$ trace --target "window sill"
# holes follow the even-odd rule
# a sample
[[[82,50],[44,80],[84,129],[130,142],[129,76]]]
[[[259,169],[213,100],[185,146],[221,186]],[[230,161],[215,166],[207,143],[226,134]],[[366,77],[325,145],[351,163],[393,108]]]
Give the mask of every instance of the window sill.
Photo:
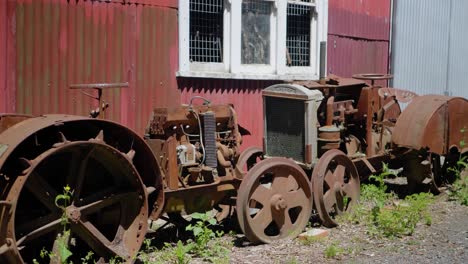
[[[295,73],[289,74],[284,74],[280,75],[274,74],[261,74],[239,73],[234,73],[212,72],[205,72],[193,71],[185,72],[179,71],[175,73],[177,77],[205,78],[226,79],[236,79],[259,80],[317,80],[319,79],[318,75],[310,74],[300,74],[302,73],[294,74]]]

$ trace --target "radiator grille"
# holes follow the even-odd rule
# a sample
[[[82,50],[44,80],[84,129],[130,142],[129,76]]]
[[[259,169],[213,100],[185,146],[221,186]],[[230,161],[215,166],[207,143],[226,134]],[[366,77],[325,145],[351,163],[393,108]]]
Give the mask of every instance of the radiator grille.
[[[305,157],[304,153],[305,147],[305,106],[304,101],[272,97],[267,96],[265,99],[265,123],[266,137],[265,142],[266,152],[268,156],[277,156],[293,158],[295,160],[299,162],[305,162]]]
[[[216,144],[215,136],[216,130],[216,122],[214,112],[207,112],[202,114],[203,122],[203,130],[205,153],[205,164],[210,167],[215,168],[217,167]]]

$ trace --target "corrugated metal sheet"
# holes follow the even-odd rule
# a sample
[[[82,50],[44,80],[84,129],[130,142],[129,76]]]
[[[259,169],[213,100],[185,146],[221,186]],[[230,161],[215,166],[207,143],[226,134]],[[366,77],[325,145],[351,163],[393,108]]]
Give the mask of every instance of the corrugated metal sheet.
[[[329,0],[329,17],[328,32],[329,34],[374,40],[389,40],[391,0]]]
[[[7,2],[3,0],[0,4],[0,58],[6,58],[7,42],[6,33],[8,28],[7,11]],[[0,112],[7,112],[6,101],[7,98],[6,93],[6,64],[0,61]]]
[[[330,35],[328,37],[328,73],[346,77],[350,77],[356,73],[370,73],[375,72],[380,73],[384,73],[388,72],[388,42],[384,41],[373,41],[354,39]],[[380,85],[385,85],[385,82],[376,82]]]
[[[463,0],[440,1],[436,0],[415,0],[413,1],[395,1],[395,8],[392,51],[393,72],[395,76],[394,86],[409,89],[420,94],[448,94],[468,97],[468,90],[466,86],[468,79],[467,71],[468,67],[468,17],[466,13],[468,9],[468,2]]]
[[[468,98],[468,20],[468,1],[464,0],[452,0],[452,7],[450,33],[449,59],[448,80],[448,88],[450,95]]]
[[[96,103],[79,92],[67,89],[68,85],[74,83],[119,82],[131,82],[128,89],[105,91],[104,98],[111,104],[106,117],[124,124],[142,133],[154,105],[166,105],[180,102],[175,76],[177,65],[177,10],[155,6],[85,1],[44,0],[38,1],[24,0],[10,1],[7,17],[12,19],[10,26],[13,33],[7,37],[17,45],[13,60],[7,60],[7,68],[15,77],[16,85],[8,87],[7,91],[14,92],[15,96],[4,96],[10,98],[15,97],[16,110],[7,106],[7,110],[30,114],[53,113],[57,112],[83,115],[87,115],[89,111]]]
[[[238,115],[238,120],[239,124],[250,132],[252,136],[244,136],[243,141],[242,150],[249,146],[257,146],[262,147],[263,137],[263,104],[261,90],[278,82],[273,81],[233,80],[219,80],[195,78],[181,78],[179,81],[179,87],[182,93],[181,98],[181,103],[188,103],[193,96],[199,95],[205,97],[214,104],[224,104],[228,103],[233,104]]]
[[[9,0],[0,2],[0,78],[0,112],[14,112],[15,108],[15,100],[14,96],[15,86],[15,80],[14,72],[11,71],[11,67],[15,67],[15,40],[11,37],[16,30],[14,19],[15,14],[14,9],[14,3]]]
[[[391,0],[329,0],[329,8],[327,62],[328,73],[346,77],[350,77],[354,74],[359,73],[388,73],[388,53],[390,34],[390,18]],[[386,82],[378,82],[379,85],[386,85]]]

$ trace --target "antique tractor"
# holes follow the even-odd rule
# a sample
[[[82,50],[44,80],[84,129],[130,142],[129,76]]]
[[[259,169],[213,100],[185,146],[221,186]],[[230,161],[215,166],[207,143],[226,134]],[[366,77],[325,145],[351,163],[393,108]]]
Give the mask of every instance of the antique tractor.
[[[360,179],[381,169],[382,161],[423,175],[415,177],[407,176],[417,184],[429,177],[436,187],[442,185],[445,179],[440,172],[461,152],[462,128],[467,127],[467,103],[466,99],[438,96],[416,96],[410,92],[367,85],[362,81],[332,77],[324,82],[300,82],[275,85],[264,89],[265,132],[263,149],[251,147],[240,153],[241,135],[249,132],[239,126],[233,105],[213,105],[205,99],[203,105],[190,103],[179,107],[154,109],[144,137],[119,124],[101,119],[108,105],[101,99],[103,89],[126,86],[122,84],[76,85],[72,88],[97,89],[99,107],[91,111],[90,117],[63,115],[28,116],[12,114],[0,114],[0,263],[30,262],[39,256],[42,248],[57,254],[61,243],[68,243],[73,252],[71,259],[78,263],[90,250],[100,263],[117,256],[129,262],[133,261],[147,233],[149,219],[155,220],[163,216],[169,221],[177,222],[182,214],[218,209],[218,220],[230,216],[235,206],[239,225],[249,241],[266,243],[288,237],[294,237],[302,231],[315,210],[325,226],[336,226],[334,217],[358,202]],[[65,187],[72,192],[65,203],[58,204],[57,199]],[[384,79],[390,76],[360,75],[361,79]],[[71,233],[59,240],[64,224]],[[402,113],[398,103],[412,101]]]
[[[360,193],[360,181],[381,170],[384,162],[394,169],[402,168],[412,188],[428,183],[436,192],[451,179],[447,170],[467,149],[463,149],[464,129],[468,127],[468,101],[462,98],[432,95],[418,96],[412,92],[391,88],[384,88],[374,85],[374,81],[390,79],[391,75],[371,74],[359,74],[350,79],[332,76],[321,82],[296,82],[275,85],[264,89],[264,139],[262,161],[258,162],[245,176],[239,188],[236,202],[238,219],[245,234],[251,241],[269,242],[283,236],[288,232],[302,229],[305,225],[303,220],[310,216],[310,206],[318,214],[323,225],[330,227],[337,226],[335,217],[348,210],[358,201]],[[401,112],[400,103],[409,105]],[[367,85],[363,80],[371,81],[371,85]],[[311,204],[304,204],[307,199]]]
[[[166,220],[176,222],[181,219],[181,215],[218,209],[217,219],[222,219],[231,215],[238,187],[252,159],[261,154],[251,149],[241,154],[239,149],[242,139],[241,134],[249,132],[238,125],[236,113],[231,105],[213,105],[205,99],[203,104],[195,105],[190,100],[190,104],[172,108],[155,108],[143,138],[120,124],[101,119],[108,105],[101,98],[103,89],[124,87],[128,84],[87,84],[74,86],[70,88],[97,90],[98,108],[92,110],[89,117],[65,115],[45,115],[36,117],[13,114],[0,114],[0,263],[28,263],[39,257],[42,248],[58,256],[61,242],[69,244],[73,254],[70,259],[77,262],[89,252],[94,252],[95,261],[106,262],[116,256],[132,263],[147,233],[149,220],[156,220],[164,214]],[[59,203],[56,197],[61,197],[65,186],[69,191],[69,200]],[[63,237],[64,225],[71,233]]]

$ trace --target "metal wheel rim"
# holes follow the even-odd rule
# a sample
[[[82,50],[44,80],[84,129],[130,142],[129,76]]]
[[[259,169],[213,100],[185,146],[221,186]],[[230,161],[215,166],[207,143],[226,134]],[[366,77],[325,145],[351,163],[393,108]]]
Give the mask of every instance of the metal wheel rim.
[[[33,242],[40,239],[39,245],[45,245],[45,236],[54,238],[55,234],[61,227],[60,221],[61,211],[54,210],[54,199],[61,191],[52,181],[38,175],[41,168],[69,150],[75,149],[68,154],[76,154],[76,148],[87,148],[88,153],[70,160],[70,174],[79,167],[75,184],[70,184],[75,191],[71,205],[67,207],[67,214],[70,224],[71,233],[76,235],[80,245],[86,245],[97,256],[99,261],[105,261],[116,256],[126,261],[132,261],[143,241],[147,226],[147,196],[142,182],[136,170],[126,156],[103,142],[98,140],[88,141],[69,142],[48,150],[32,161],[24,161],[30,163],[30,167],[25,169],[24,174],[18,177],[7,197],[7,201],[14,201],[13,217],[8,225],[8,232],[15,242],[23,261],[30,261],[30,257],[38,257],[36,256],[23,255],[22,251],[30,244],[31,250],[35,251]],[[128,185],[130,192],[119,193],[111,187],[95,194],[80,195],[77,190],[90,180],[89,175],[85,175],[91,166],[87,163],[93,161],[95,165],[102,165],[105,158],[98,155],[111,156],[119,160],[113,163],[114,169],[110,168],[105,169],[114,170],[123,169],[128,174],[120,177],[127,177]],[[41,204],[49,210],[50,214],[44,215],[25,224],[20,214],[24,211],[26,190],[31,195],[38,198]],[[112,220],[104,213],[112,213],[113,210],[118,210],[120,217],[113,224],[119,224],[110,228],[105,228],[103,224],[96,224],[103,219]],[[33,183],[32,186],[42,186],[42,192],[35,187],[29,187],[29,183]],[[67,174],[66,181],[72,182],[73,177],[69,178]],[[80,164],[72,162],[79,158]],[[33,229],[28,231],[28,226]],[[79,184],[78,178],[82,178]],[[122,187],[123,183],[118,186]]]
[[[333,227],[338,225],[333,216],[339,215],[351,209],[356,204],[359,199],[360,193],[360,182],[357,170],[351,160],[342,152],[338,150],[329,150],[320,159],[313,171],[312,178],[314,203],[318,212],[323,225],[327,227]]]
[[[251,169],[243,180],[239,189],[236,205],[239,224],[245,235],[250,241],[256,243],[260,242],[265,243],[270,243],[276,240],[295,237],[304,229],[310,217],[311,212],[312,198],[310,183],[302,169],[292,161],[282,158],[272,158],[260,162]]]

